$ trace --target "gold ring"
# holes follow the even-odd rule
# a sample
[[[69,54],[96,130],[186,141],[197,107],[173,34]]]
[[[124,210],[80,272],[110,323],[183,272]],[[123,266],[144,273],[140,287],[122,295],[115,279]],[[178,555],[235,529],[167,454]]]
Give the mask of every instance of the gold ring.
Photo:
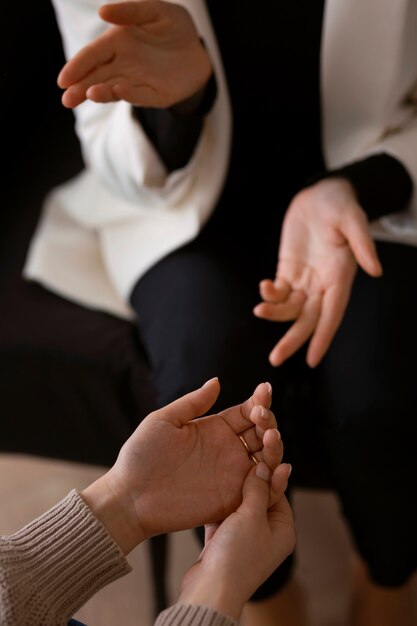
[[[256,466],[259,462],[257,458],[252,454],[249,454],[250,459],[255,463]]]
[[[238,436],[241,441],[243,444],[249,455],[251,454],[250,449],[246,441],[243,436],[239,434]]]

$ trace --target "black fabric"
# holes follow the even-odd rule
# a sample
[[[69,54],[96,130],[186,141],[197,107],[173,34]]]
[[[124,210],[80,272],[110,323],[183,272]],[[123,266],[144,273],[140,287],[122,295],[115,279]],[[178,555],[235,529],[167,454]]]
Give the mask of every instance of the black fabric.
[[[7,120],[2,147],[7,156],[1,190],[0,263],[0,451],[32,454],[94,464],[109,465],[113,463],[122,444],[141,419],[155,406],[146,357],[134,325],[111,316],[84,308],[59,297],[23,279],[22,268],[46,193],[54,186],[74,176],[83,166],[79,143],[74,132],[73,113],[62,107],[55,77],[65,61],[52,7],[49,3],[29,4],[22,13],[12,2],[5,7],[7,26],[2,37],[5,53],[2,57],[3,113]],[[27,93],[43,94],[31,99],[29,116]],[[44,32],[43,45],[39,46],[39,31]],[[32,63],[28,72],[28,57]]]
[[[417,270],[417,249],[388,243],[378,244],[378,251],[385,271],[383,278],[373,279],[359,271],[345,318],[326,357],[317,369],[311,371],[304,363],[304,349],[277,370],[268,365],[267,354],[288,326],[254,319],[250,311],[257,300],[255,285],[248,279],[245,262],[239,267],[198,241],[160,261],[136,286],[132,300],[141,321],[141,334],[149,353],[159,403],[165,403],[197,386],[214,375],[219,375],[222,386],[219,408],[237,403],[249,395],[256,384],[268,379],[274,386],[274,407],[285,444],[285,459],[294,465],[294,481],[314,470],[314,459],[318,455],[339,495],[357,547],[369,566],[373,579],[381,585],[394,586],[405,582],[417,565],[417,513],[413,498],[417,461],[414,450],[417,433],[416,409],[417,393],[414,362],[417,351],[417,298],[409,287],[411,274]],[[256,599],[270,596],[284,583],[291,571],[288,564],[259,589]]]
[[[141,336],[149,356],[158,403],[163,405],[217,374],[223,384],[218,407],[241,402],[261,380],[270,380],[275,390],[274,407],[286,446],[286,459],[294,465],[294,481],[312,472],[315,456],[320,458],[339,494],[355,540],[376,582],[386,585],[402,584],[416,566],[416,515],[410,495],[417,469],[408,441],[415,441],[415,408],[417,399],[412,374],[417,337],[415,296],[406,284],[417,268],[417,250],[389,244],[378,245],[385,274],[376,281],[359,272],[346,317],[324,362],[314,371],[305,366],[305,348],[276,370],[268,365],[267,354],[289,326],[254,319],[251,308],[259,301],[258,280],[274,275],[282,218],[291,199],[314,173],[325,171],[321,147],[319,75],[323,2],[279,3],[267,0],[259,11],[250,2],[210,0],[208,4],[221,50],[233,105],[234,125],[231,165],[224,189],[214,213],[197,240],[157,263],[136,285],[130,298],[139,318]],[[402,209],[410,194],[408,174],[392,157],[376,156],[345,169],[368,210],[380,210],[381,197],[366,188],[379,184],[378,165],[392,190],[384,205],[391,212]],[[291,560],[257,591],[256,599],[267,597],[284,585],[291,571]],[[395,316],[397,301],[407,310],[407,323]],[[394,454],[390,442],[396,441],[395,467],[387,464]],[[390,513],[384,513],[389,485]],[[273,145],[275,152],[271,159],[265,145]],[[399,549],[398,536],[405,538]],[[400,421],[393,425],[396,414]],[[407,349],[398,348],[408,342]]]
[[[412,179],[403,164],[390,155],[378,154],[330,171],[325,168],[321,146],[320,63],[321,32],[324,0],[306,1],[291,3],[264,2],[262,10],[255,10],[252,4],[234,1],[225,4],[216,0],[210,0],[208,4],[216,33],[219,40],[233,105],[234,129],[231,169],[227,187],[244,187],[245,194],[253,194],[258,187],[251,182],[258,179],[274,193],[279,189],[280,196],[290,198],[303,187],[328,177],[342,176],[348,179],[354,187],[360,203],[370,220],[392,213],[404,210],[410,200],[413,188]],[[210,110],[215,95],[215,79],[213,75],[207,90],[205,102],[197,116],[174,116],[170,110],[135,109],[135,113],[169,171],[185,166],[191,157],[202,128],[202,116]]]
[[[364,159],[330,171],[326,171],[310,178],[306,184],[312,184],[326,178],[333,177],[342,177],[350,181],[354,188],[357,195],[358,201],[371,221],[385,215],[403,210],[410,201],[413,189],[413,182],[406,168],[395,158],[387,154],[377,154]]]
[[[153,144],[157,149],[160,157],[169,173],[186,165],[195,149],[203,124],[203,117],[197,116],[181,116],[175,115],[167,109],[159,109],[141,108],[135,107],[133,110],[135,116],[141,124],[145,132]]]
[[[133,113],[140,123],[151,141],[157,150],[162,161],[169,172],[182,168],[187,164],[193,153],[201,133],[204,121],[204,116],[209,112],[213,105],[217,94],[216,80],[213,74],[209,80],[205,89],[204,94],[197,110],[191,114],[185,115],[178,113],[178,106],[170,109],[160,109],[133,107]]]
[[[417,352],[417,295],[410,285],[417,271],[417,248],[385,243],[377,245],[385,275],[376,280],[359,271],[344,321],[317,375],[323,437],[327,460],[358,548],[369,566],[372,578],[379,584],[396,586],[405,582],[417,565],[417,511],[414,500],[417,459],[415,444],[417,433],[417,393],[415,360]]]

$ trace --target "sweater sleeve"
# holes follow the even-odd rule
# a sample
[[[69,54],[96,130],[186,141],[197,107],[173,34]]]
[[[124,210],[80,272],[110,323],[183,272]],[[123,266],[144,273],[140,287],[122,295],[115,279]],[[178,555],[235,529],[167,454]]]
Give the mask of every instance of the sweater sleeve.
[[[64,626],[72,614],[100,589],[130,571],[131,569],[122,552],[99,521],[94,516],[77,491],[73,490],[59,503],[15,534],[0,538],[0,623],[4,626],[13,626],[27,624],[41,624],[45,626]]]
[[[221,614],[211,608],[197,605],[190,605],[176,604],[161,613],[155,622],[155,626],[237,626],[237,622],[231,618]]]
[[[335,177],[343,177],[351,183],[355,190],[359,203],[371,221],[385,215],[403,211],[407,207],[413,192],[413,181],[406,167],[396,158],[387,154],[382,153],[373,155],[346,165],[336,169],[320,173],[308,180],[308,184],[312,184],[326,178]]]

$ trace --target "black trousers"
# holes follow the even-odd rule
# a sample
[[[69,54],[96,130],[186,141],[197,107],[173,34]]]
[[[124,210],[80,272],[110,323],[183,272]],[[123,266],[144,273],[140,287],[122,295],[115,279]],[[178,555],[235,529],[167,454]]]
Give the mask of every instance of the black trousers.
[[[219,376],[222,388],[217,409],[238,403],[248,396],[259,382],[269,380],[274,386],[274,407],[286,446],[286,460],[291,461],[292,440],[297,433],[293,426],[297,414],[307,415],[323,446],[322,451],[358,550],[367,563],[372,577],[380,585],[394,586],[403,584],[417,566],[417,510],[415,506],[417,419],[417,301],[415,283],[417,268],[417,248],[387,243],[377,244],[384,271],[383,278],[372,279],[359,270],[344,320],[323,362],[313,371],[305,365],[303,350],[279,368],[271,368],[267,359],[269,351],[288,326],[256,319],[251,311],[259,300],[258,281],[275,273],[274,255],[266,254],[260,229],[256,236],[237,237],[229,247],[230,237],[214,240],[211,225],[196,241],[162,260],[138,282],[130,299],[138,315],[140,335],[149,355],[159,404],[163,405],[199,386],[212,376]],[[291,567],[290,559],[258,591],[254,599],[272,595],[288,578]]]

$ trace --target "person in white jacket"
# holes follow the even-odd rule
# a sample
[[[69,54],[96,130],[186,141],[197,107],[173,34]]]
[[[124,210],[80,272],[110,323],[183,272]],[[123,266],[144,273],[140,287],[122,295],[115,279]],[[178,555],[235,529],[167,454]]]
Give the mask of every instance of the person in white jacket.
[[[146,0],[102,7],[100,23],[96,0],[54,0],[69,63],[60,75],[65,106],[76,107],[77,127],[87,167],[79,177],[51,193],[25,268],[26,276],[81,304],[138,320],[140,334],[148,352],[159,402],[165,404],[212,374],[220,372],[230,405],[263,372],[269,378],[268,351],[281,392],[277,402],[288,430],[295,414],[308,411],[322,440],[330,474],[336,486],[357,547],[368,570],[357,607],[356,623],[411,624],[407,582],[416,567],[416,513],[408,499],[416,472],[416,459],[410,444],[416,434],[413,364],[417,346],[416,299],[409,280],[416,265],[417,224],[416,220],[417,142],[416,103],[417,65],[417,2],[411,0],[358,3],[335,0],[281,4],[268,1],[258,8],[247,2],[221,4],[215,0],[174,3]],[[276,624],[277,607],[291,597],[289,580],[291,565],[288,561],[259,589],[248,612],[250,623]],[[387,457],[394,456],[397,477],[387,479],[381,470]],[[291,602],[294,623],[303,623],[302,604]],[[300,407],[297,389],[311,388],[307,403]],[[261,303],[257,304],[257,283],[277,269],[275,279],[260,281]],[[386,510],[387,489],[395,505]],[[396,539],[400,531],[405,540],[400,547]],[[270,325],[257,318],[285,323]],[[398,606],[406,607],[400,620]]]

